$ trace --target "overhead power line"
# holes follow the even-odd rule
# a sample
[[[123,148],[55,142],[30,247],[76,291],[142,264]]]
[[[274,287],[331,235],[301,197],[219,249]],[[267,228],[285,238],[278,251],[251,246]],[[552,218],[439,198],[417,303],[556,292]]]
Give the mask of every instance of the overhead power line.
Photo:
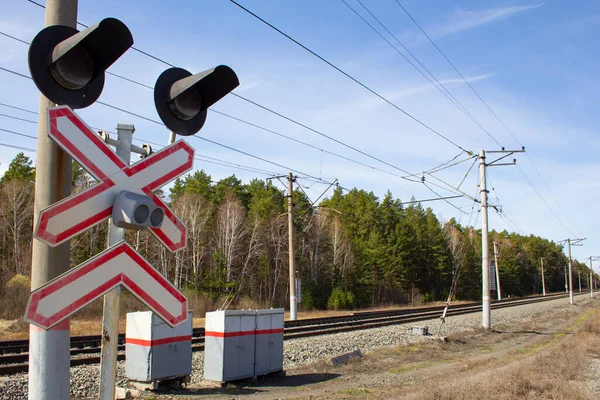
[[[374,95],[402,113],[428,130],[454,146],[466,152],[466,150],[455,142],[428,125],[422,121],[398,106],[382,95],[332,63],[312,50],[290,36],[248,9],[239,4],[234,0],[229,0],[243,10],[268,26],[282,35],[334,69],[359,85]]]
[[[521,173],[527,182],[532,188],[548,209],[560,223],[562,226],[570,232],[572,232],[570,228],[563,222],[549,205],[544,198],[533,184],[529,178],[524,172],[520,166],[516,165],[517,168]]]
[[[497,144],[502,147],[500,143],[483,126],[443,84],[429,70],[398,38],[398,37],[386,27],[376,15],[359,0],[357,1],[367,12],[388,34],[392,36],[397,43],[419,64],[423,71],[411,61],[395,46],[361,15],[351,6],[344,0],[340,0],[380,37],[391,47],[432,85],[477,126]]]
[[[19,146],[4,143],[0,143],[0,146],[7,147],[19,150],[31,152],[36,153],[36,151],[35,149]]]
[[[498,121],[517,142],[519,142],[517,138],[513,134],[504,123],[485,101],[463,75],[449,59],[433,40],[421,27],[405,8],[402,5],[399,0],[395,0],[396,2],[419,29],[432,44],[443,57],[450,65],[460,77],[468,86],[473,92],[492,114]]]
[[[306,125],[273,110],[235,93],[231,93],[232,95],[263,109],[284,119],[295,124],[313,132],[319,135],[350,149],[377,161],[407,174],[411,174],[411,173],[401,168],[387,162],[377,157],[371,155],[365,152],[343,142]]]
[[[409,172],[364,152],[307,126],[284,115],[237,94],[232,94],[243,100],[281,117],[300,126],[312,131],[333,141],[360,153],[377,161],[406,173]],[[380,169],[332,152],[320,148],[321,151],[356,163],[384,173],[396,176],[401,177],[388,171]],[[164,60],[149,53],[133,47],[132,49],[151,58],[172,67],[175,65]],[[145,120],[152,122],[158,122],[152,120],[147,117],[134,113],[106,103],[101,103],[104,105],[120,111],[125,112]],[[219,113],[224,116],[243,122],[272,133],[277,134],[275,132],[224,113],[214,110],[210,110]],[[152,87],[128,78],[107,71],[108,74],[135,84],[151,89]],[[301,143],[314,148],[315,146],[309,144],[286,136],[280,133],[281,136]],[[43,5],[31,0],[28,1],[42,8],[46,8]],[[312,177],[316,182],[327,183],[320,178]],[[85,24],[78,22],[79,25],[88,28]],[[465,151],[462,147],[457,146],[460,150]],[[240,152],[239,150],[231,148],[231,150]],[[26,77],[26,76],[16,73],[20,76]],[[253,157],[249,152],[247,155]],[[27,42],[19,40],[24,43],[28,43]],[[6,71],[10,73],[15,71]],[[268,159],[264,162],[270,162]],[[205,138],[197,138],[202,140]]]
[[[400,2],[399,0],[395,0],[398,5],[417,27],[430,42],[473,92],[476,96],[517,143],[522,147],[524,146],[520,141],[492,109],[489,105],[475,89],[465,78],[461,72],[458,69],[449,59],[441,49],[425,31],[412,16]],[[574,225],[558,200],[543,177],[530,155],[526,153],[527,157],[546,188],[562,212],[573,225]],[[524,175],[529,182],[529,179],[523,171]],[[560,223],[564,225],[559,219]]]
[[[278,173],[244,165],[231,162],[200,154],[196,154],[195,159],[199,161],[223,166],[260,174],[268,176],[278,175]],[[11,130],[0,128],[0,132],[11,134],[36,140],[38,138],[35,136],[22,133]],[[160,149],[166,146],[164,146],[154,142],[148,141],[142,138],[134,138],[134,140],[156,146],[156,149]],[[28,151],[35,151],[35,150],[27,148],[22,148]],[[15,148],[19,148],[19,146],[10,145],[6,145]],[[1,117],[6,115],[0,114]],[[91,128],[94,129],[101,130],[96,128]]]
[[[277,175],[278,173],[231,162],[200,154],[196,154],[197,156],[206,158],[214,161],[214,163],[221,163],[222,165],[231,164],[227,166],[234,166],[253,172],[257,172],[266,175]],[[164,145],[139,137],[137,137],[132,140],[149,144],[158,149],[165,147]],[[8,118],[30,123],[37,125],[37,121],[20,118],[5,114],[0,113],[0,117]],[[0,131],[34,139],[38,137],[21,133],[0,128]],[[37,115],[37,112],[9,105],[4,103],[0,103],[1,106],[9,107]],[[90,127],[95,130],[103,130],[111,134],[116,134],[105,129],[94,127]],[[209,161],[199,159],[197,160],[209,162]],[[158,121],[151,120],[156,123],[158,123]]]
[[[292,118],[286,116],[270,108],[237,94],[233,92],[230,94],[253,105],[301,127],[328,139],[334,142],[359,153],[379,162],[405,173],[411,174],[405,170],[356,148],[306,125]],[[210,108],[210,111],[215,112],[226,117],[251,125],[269,132],[275,133],[268,129],[249,122],[244,120]],[[164,64],[171,67],[176,66],[168,62],[147,52],[141,50],[133,46],[132,49],[138,52]],[[122,76],[107,71],[106,74],[119,78],[146,88],[153,89],[153,87]],[[341,158],[363,165],[368,166],[360,162],[323,149],[320,150]],[[45,6],[33,0],[26,0],[44,9]],[[390,172],[371,166],[367,167],[378,170],[389,174]],[[29,45],[29,43],[20,39],[14,38],[25,44]],[[87,25],[78,21],[77,23],[82,26],[87,28]],[[306,145],[304,142],[299,142]],[[296,141],[296,139],[289,139]]]
[[[249,153],[205,138],[193,135],[194,139],[205,141],[214,144],[259,160],[291,171],[305,175],[317,180],[325,181],[321,179],[306,173],[286,166]],[[98,100],[96,103],[136,117],[161,126],[166,127],[163,123],[154,119],[130,111]],[[26,75],[1,67],[0,69],[32,81],[32,78]]]
[[[411,174],[408,171],[369,154],[319,131],[297,121],[280,113],[235,93],[230,93],[234,96],[266,111],[315,133],[332,141],[370,158],[407,174]],[[272,130],[231,115],[214,109],[208,110],[220,115],[257,128],[295,142],[321,151],[345,160],[376,170],[402,178],[401,176],[379,168],[372,166],[351,158],[318,147]],[[107,74],[148,89],[153,90],[153,87],[126,77],[106,71]],[[9,35],[6,35],[25,44],[29,45],[29,42],[15,38]],[[120,111],[118,107],[106,104],[105,102],[101,104]],[[7,72],[11,72],[23,77],[28,77],[13,71],[3,69]],[[145,116],[135,115],[138,117],[147,120]]]

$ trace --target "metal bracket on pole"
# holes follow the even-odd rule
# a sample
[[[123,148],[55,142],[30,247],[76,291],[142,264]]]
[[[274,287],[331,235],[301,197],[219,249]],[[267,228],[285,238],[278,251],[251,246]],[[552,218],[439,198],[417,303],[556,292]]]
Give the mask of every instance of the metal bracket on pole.
[[[141,147],[131,144],[130,152],[132,152],[140,155],[142,158],[148,156],[152,153],[152,149],[150,145],[144,143]],[[105,131],[99,131],[98,133],[102,140],[108,144],[117,148],[120,146],[119,141],[114,139],[110,137],[109,133]]]

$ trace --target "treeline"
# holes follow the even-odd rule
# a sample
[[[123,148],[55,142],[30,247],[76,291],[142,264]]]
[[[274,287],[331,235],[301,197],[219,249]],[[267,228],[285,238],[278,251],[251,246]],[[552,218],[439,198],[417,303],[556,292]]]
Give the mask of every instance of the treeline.
[[[446,222],[439,221],[431,209],[414,202],[406,207],[389,192],[380,200],[371,192],[355,189],[345,193],[338,187],[331,195],[314,208],[302,190],[293,192],[296,266],[302,285],[301,309],[350,308],[445,300],[453,287],[453,299],[476,300],[481,298],[481,230],[462,226],[453,219]],[[203,299],[212,307],[238,307],[249,304],[261,307],[284,307],[289,297],[287,194],[272,181],[253,180],[244,185],[235,175],[215,182],[202,170],[175,181],[168,194],[162,193],[178,216],[186,223],[188,231],[187,248],[172,255],[147,231],[127,232],[127,239],[164,275],[193,299]],[[0,181],[0,228],[2,252],[0,282],[4,296],[10,296],[19,284],[20,292],[30,273],[35,169],[28,157],[20,153],[15,158]],[[492,241],[497,241],[502,296],[521,296],[541,292],[540,258],[544,258],[546,291],[564,291],[564,269],[568,262],[560,246],[540,237],[492,231],[490,235],[490,253],[493,257]],[[102,223],[71,240],[71,265],[75,266],[107,248],[107,223]],[[81,191],[95,183],[75,162],[73,168],[73,192]],[[588,286],[589,270],[586,265],[575,261],[575,287],[580,272],[584,288]]]

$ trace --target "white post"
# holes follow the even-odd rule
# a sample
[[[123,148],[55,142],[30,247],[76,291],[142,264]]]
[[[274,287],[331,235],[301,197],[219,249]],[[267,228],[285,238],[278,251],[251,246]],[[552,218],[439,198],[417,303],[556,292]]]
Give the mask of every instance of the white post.
[[[565,293],[568,293],[568,279],[567,272],[567,268],[565,265],[564,269],[565,285]]]
[[[545,280],[544,271],[544,266],[543,257],[541,257],[541,274],[542,280],[543,296],[546,296]]]
[[[100,385],[99,398],[102,400],[113,400],[115,396],[116,369],[118,345],[119,321],[120,286],[108,292],[104,297],[103,323],[101,355],[100,376]],[[133,125],[117,124],[118,143],[115,150],[117,154],[128,166],[131,158],[132,137],[135,130]],[[112,224],[112,218],[108,223],[109,232],[108,241],[108,247],[112,246],[121,241],[125,238],[125,230]]]
[[[583,291],[582,290],[581,283],[581,272],[582,271],[578,270],[578,274],[579,286],[579,292]]]
[[[589,278],[590,296],[592,298],[594,298],[593,285],[592,286],[593,276],[593,267],[592,258],[590,255],[590,273]]]
[[[289,275],[290,297],[290,320],[297,320],[297,308],[296,287],[295,280],[296,276],[295,265],[294,242],[293,210],[293,176],[291,172],[288,175],[288,220],[289,242]]]
[[[495,262],[495,272],[496,276],[497,292],[497,299],[500,300],[502,299],[501,292],[500,282],[499,273],[499,267],[497,255],[497,246],[496,241],[493,241],[493,245]]]
[[[67,319],[47,331],[30,324],[28,391],[28,399],[33,400],[59,400],[68,399],[70,395],[70,321]],[[71,157],[48,137],[48,128],[47,108],[54,107],[55,103],[40,94],[38,121],[37,151],[33,227],[36,228],[41,210],[69,196],[71,192]],[[36,239],[32,239],[31,290],[35,290],[68,270],[70,266],[70,241],[54,248]],[[63,25],[76,28],[78,0],[46,0],[44,26]]]
[[[481,207],[482,217],[482,323],[484,329],[491,329],[491,308],[489,282],[489,253],[488,230],[487,199],[486,178],[485,151],[481,150],[479,154],[480,180]]]
[[[567,239],[568,243],[568,249],[569,267],[569,271],[568,275],[569,281],[569,302],[572,306],[574,303],[573,292],[572,271],[571,247],[571,238]]]
[[[168,145],[169,145],[175,142],[176,140],[176,133],[172,131],[171,130],[169,134]]]

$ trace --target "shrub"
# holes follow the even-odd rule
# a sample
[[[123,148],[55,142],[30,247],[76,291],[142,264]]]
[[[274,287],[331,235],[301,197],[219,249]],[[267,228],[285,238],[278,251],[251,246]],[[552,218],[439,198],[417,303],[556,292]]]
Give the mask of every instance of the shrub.
[[[327,304],[328,308],[334,310],[351,309],[354,305],[356,300],[355,296],[351,291],[340,288],[334,288],[332,291]]]
[[[20,274],[16,274],[8,281],[0,296],[0,318],[11,319],[22,318],[24,314],[30,292],[30,280],[27,276]]]

